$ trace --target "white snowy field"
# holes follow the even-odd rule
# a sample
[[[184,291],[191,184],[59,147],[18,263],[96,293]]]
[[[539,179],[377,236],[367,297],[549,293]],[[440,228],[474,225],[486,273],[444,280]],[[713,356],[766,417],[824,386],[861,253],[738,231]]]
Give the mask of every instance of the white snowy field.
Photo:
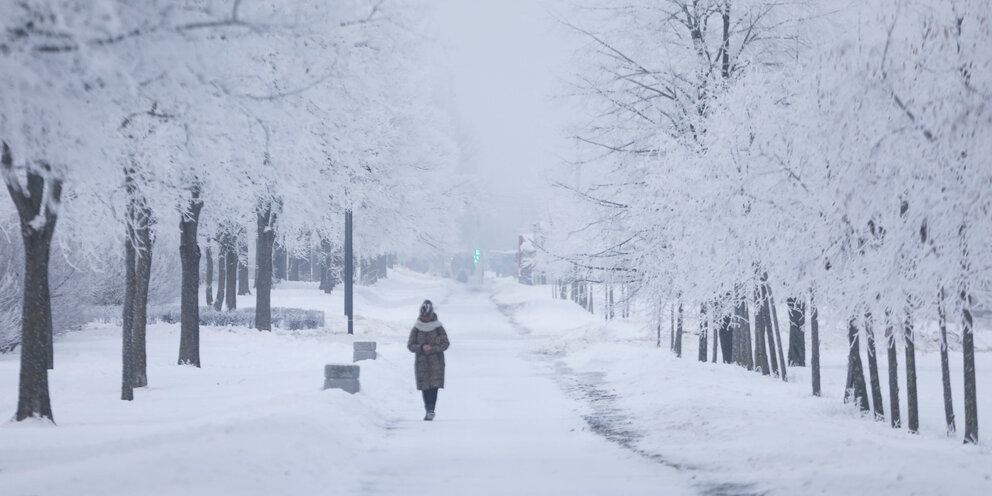
[[[824,398],[810,397],[808,369],[794,369],[788,384],[731,366],[695,362],[695,341],[687,340],[683,360],[655,347],[653,331],[633,322],[605,322],[568,302],[552,299],[548,287],[523,287],[506,279],[475,288],[398,269],[375,286],[356,288],[356,337],[344,334],[340,291],[328,296],[307,283],[280,287],[273,293],[273,305],[325,310],[327,329],[265,333],[243,328],[201,328],[201,369],[177,366],[178,325],[154,324],[149,328],[149,387],[137,390],[134,402],[119,401],[120,334],[114,325],[94,324],[56,340],[56,367],[50,377],[56,427],[36,422],[0,424],[0,495],[123,494],[716,494],[943,494],[992,494],[992,450],[944,438],[937,354],[920,355],[921,434],[911,435],[863,417],[840,402],[844,377],[844,349],[830,348],[824,352]],[[452,342],[447,356],[447,387],[440,392],[435,422],[422,422],[422,402],[413,385],[412,356],[404,347],[407,334],[422,298],[434,299]],[[352,340],[377,340],[379,359],[360,362],[362,392],[321,391],[324,363],[350,363]],[[0,354],[0,412],[13,413],[16,405],[18,357]],[[979,352],[979,413],[992,412],[992,352]],[[953,373],[960,377],[960,357],[953,356]],[[963,421],[959,386],[955,406]]]

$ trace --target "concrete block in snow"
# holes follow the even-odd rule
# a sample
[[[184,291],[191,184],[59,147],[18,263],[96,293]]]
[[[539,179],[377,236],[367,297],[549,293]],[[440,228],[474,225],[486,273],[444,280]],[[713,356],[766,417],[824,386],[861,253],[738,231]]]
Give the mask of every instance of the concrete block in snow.
[[[359,351],[357,350],[370,351],[376,351],[376,342],[367,342],[355,341],[353,344],[354,350]]]
[[[325,366],[325,378],[324,389],[341,389],[353,394],[359,392],[360,388],[359,380],[360,368],[356,365],[337,365],[329,364]]]
[[[356,342],[352,343],[354,348],[353,355],[353,362],[370,359],[374,361],[377,357],[376,346],[376,342]]]

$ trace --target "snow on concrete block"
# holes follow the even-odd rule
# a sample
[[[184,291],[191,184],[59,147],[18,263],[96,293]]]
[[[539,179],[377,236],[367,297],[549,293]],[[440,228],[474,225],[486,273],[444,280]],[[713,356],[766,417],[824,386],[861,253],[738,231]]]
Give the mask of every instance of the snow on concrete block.
[[[363,360],[374,360],[378,357],[376,351],[363,351],[355,350],[353,356],[353,362],[357,362]]]
[[[324,389],[341,389],[352,394],[359,392],[360,388],[360,384],[358,379],[335,379],[325,378]]]
[[[370,359],[374,361],[377,357],[376,346],[376,342],[354,342],[353,362]]]
[[[357,351],[361,350],[364,351],[376,351],[376,342],[363,342],[357,341],[353,343],[354,350]]]
[[[360,371],[360,367],[357,365],[343,365],[327,364],[325,367],[325,378],[330,379],[359,379]]]
[[[325,378],[324,389],[341,389],[352,394],[359,392],[360,388],[360,384],[358,379],[337,379]]]
[[[359,376],[360,370],[358,365],[337,365],[329,364],[325,366],[325,378],[324,389],[341,389],[349,393],[354,394],[360,391]]]

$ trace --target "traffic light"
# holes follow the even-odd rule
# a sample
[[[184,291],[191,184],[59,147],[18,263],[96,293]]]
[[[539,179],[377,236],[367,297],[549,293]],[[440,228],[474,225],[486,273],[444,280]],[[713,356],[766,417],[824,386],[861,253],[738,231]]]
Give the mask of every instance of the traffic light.
[[[480,249],[476,249],[474,256],[474,263],[477,264],[478,264],[481,257],[481,251]]]

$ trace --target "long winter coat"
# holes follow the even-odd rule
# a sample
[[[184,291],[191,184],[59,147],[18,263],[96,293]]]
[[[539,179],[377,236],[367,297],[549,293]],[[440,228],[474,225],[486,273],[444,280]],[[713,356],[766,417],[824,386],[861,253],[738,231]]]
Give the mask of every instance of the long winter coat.
[[[444,328],[435,316],[433,320],[428,322],[418,321],[411,331],[408,340],[408,350],[416,354],[415,363],[415,374],[417,389],[422,390],[444,387],[445,364],[443,352],[449,347],[449,341]],[[431,345],[431,350],[427,353],[423,349],[424,345]]]

